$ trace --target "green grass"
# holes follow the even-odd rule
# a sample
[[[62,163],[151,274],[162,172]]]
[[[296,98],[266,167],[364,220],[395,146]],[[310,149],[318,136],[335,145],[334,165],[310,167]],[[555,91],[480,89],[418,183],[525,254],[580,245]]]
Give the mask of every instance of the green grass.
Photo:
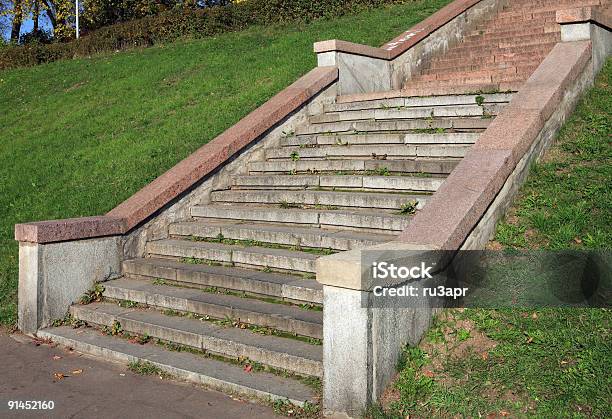
[[[584,97],[577,109],[564,127],[555,144],[540,163],[534,165],[516,203],[509,212],[505,220],[498,224],[495,241],[505,247],[553,249],[572,248],[610,248],[612,243],[612,163],[612,60],[609,60],[599,77],[594,88]]]
[[[317,65],[312,42],[335,38],[378,46],[389,40],[451,1],[449,0],[419,0],[363,12],[355,15],[298,26],[255,27],[245,31],[197,41],[187,41],[140,50],[48,64],[32,68],[0,72],[0,271],[0,324],[14,324],[16,319],[17,245],[13,239],[13,224],[30,221],[104,214],[178,162],[228,128],[282,89]]]
[[[419,347],[406,348],[390,397],[380,406],[374,406],[368,415],[375,418],[403,417],[608,417],[612,403],[612,380],[609,371],[612,360],[612,311],[608,309],[580,308],[550,308],[535,310],[508,309],[498,310],[472,309],[446,311],[440,316]],[[535,165],[506,219],[498,223],[495,239],[489,246],[494,249],[609,249],[612,242],[612,145],[611,141],[612,87],[612,60],[608,60],[594,87],[583,99],[542,161]]]

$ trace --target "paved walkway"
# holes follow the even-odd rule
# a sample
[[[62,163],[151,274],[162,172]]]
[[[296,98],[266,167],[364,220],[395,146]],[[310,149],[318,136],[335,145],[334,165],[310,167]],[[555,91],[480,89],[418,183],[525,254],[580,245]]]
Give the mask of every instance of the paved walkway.
[[[147,377],[134,374],[122,366],[94,359],[57,347],[46,345],[36,345],[28,338],[18,334],[10,336],[0,327],[0,417],[117,418],[250,418],[277,418],[270,408],[231,398],[224,394],[173,381],[163,381],[156,377]],[[52,400],[56,403],[53,411],[10,412],[7,407],[9,400]],[[61,379],[54,377],[57,372],[69,376]]]

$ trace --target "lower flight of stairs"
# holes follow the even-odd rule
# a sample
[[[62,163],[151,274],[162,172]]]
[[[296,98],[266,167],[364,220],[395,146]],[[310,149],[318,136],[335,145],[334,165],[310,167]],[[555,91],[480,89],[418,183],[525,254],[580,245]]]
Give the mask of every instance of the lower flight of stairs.
[[[317,404],[323,370],[323,339],[322,286],[315,281],[315,260],[322,255],[389,242],[404,229],[414,212],[427,210],[428,197],[434,193],[496,115],[510,100],[513,94],[486,94],[421,97],[409,97],[333,104],[292,133],[278,139],[278,146],[267,150],[265,159],[248,164],[248,174],[233,177],[229,189],[213,191],[210,204],[191,207],[192,219],[170,225],[167,239],[148,242],[144,258],[124,261],[122,278],[100,284],[105,288],[89,297],[95,302],[71,307],[69,324],[40,331],[39,335],[81,351],[119,362],[149,362],[176,377],[251,397],[288,400],[296,405]]]

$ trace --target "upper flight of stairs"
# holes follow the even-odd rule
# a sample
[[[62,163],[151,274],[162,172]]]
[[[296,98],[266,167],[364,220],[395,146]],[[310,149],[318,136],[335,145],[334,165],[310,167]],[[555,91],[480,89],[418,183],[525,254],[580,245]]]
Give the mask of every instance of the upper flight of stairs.
[[[405,93],[409,95],[422,95],[460,93],[483,91],[517,91],[561,38],[559,25],[555,22],[557,10],[561,9],[602,4],[602,0],[510,0],[508,5],[495,16],[479,25],[476,29],[467,34],[460,43],[451,48],[444,54],[433,59],[428,67],[424,68],[420,74],[409,80],[404,87]]]
[[[595,4],[599,1],[516,1],[467,36],[463,42],[434,60],[422,74],[408,81],[401,97],[331,104],[293,132],[279,138],[277,146],[266,150],[263,160],[250,162],[244,174],[231,177],[228,189],[212,191],[209,204],[192,206],[190,220],[169,225],[168,238],[147,243],[146,257],[123,262],[123,277],[104,283],[103,300],[86,305],[75,305],[70,309],[73,324],[90,326],[73,329],[68,325],[41,330],[39,335],[85,352],[120,362],[148,361],[180,378],[248,396],[288,400],[296,404],[317,403],[319,395],[318,381],[323,375],[323,339],[322,288],[315,279],[315,261],[319,256],[391,241],[406,227],[415,211],[427,211],[428,197],[434,193],[494,118],[513,97],[513,93],[467,93],[477,91],[516,91],[559,39],[559,31],[554,22],[554,10],[569,5]]]

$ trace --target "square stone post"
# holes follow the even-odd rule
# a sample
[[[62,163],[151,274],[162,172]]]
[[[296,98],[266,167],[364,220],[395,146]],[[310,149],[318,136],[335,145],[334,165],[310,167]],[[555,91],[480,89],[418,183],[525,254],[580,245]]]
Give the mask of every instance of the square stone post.
[[[317,259],[317,280],[324,285],[323,344],[324,357],[323,408],[327,416],[361,417],[370,404],[376,402],[395,374],[402,350],[408,344],[416,345],[429,327],[432,318],[438,310],[426,304],[418,308],[402,306],[401,298],[388,298],[383,301],[384,308],[372,307],[373,285],[366,274],[371,264],[371,252],[384,251],[426,255],[431,249],[397,242],[391,242],[366,249],[349,251]]]

